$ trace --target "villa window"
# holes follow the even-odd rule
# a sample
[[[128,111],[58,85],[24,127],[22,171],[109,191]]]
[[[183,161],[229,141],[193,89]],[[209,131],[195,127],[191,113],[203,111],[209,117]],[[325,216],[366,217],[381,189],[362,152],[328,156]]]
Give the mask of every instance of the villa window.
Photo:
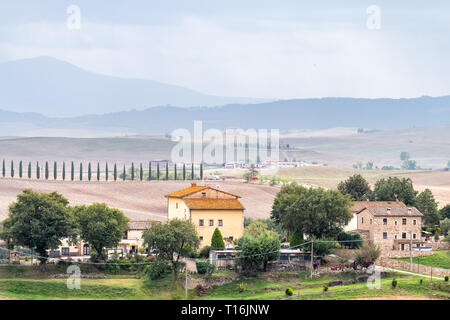
[[[387,218],[384,218],[383,221],[383,225],[387,225]]]
[[[407,219],[405,218],[402,219],[402,224],[405,225],[407,224]]]
[[[203,241],[203,236],[201,236],[199,237],[200,241]]]
[[[362,216],[361,221],[361,223],[364,224],[364,218]]]
[[[413,239],[416,239],[416,234],[413,234]]]
[[[69,247],[64,247],[60,250],[62,250],[62,256],[69,256]]]
[[[388,237],[387,233],[388,232],[383,232],[383,239],[387,239],[387,235]]]
[[[83,255],[88,255],[90,254],[90,250],[89,245],[85,244],[83,247]]]
[[[123,239],[128,239],[128,231],[125,231],[123,237]]]
[[[199,226],[204,226],[204,221],[205,220],[201,219],[199,221]]]
[[[223,220],[218,220],[218,226],[223,226]]]
[[[413,220],[413,225],[416,225],[417,224],[417,220]]]
[[[406,232],[403,232],[402,235],[402,239],[406,239],[407,237],[407,236]]]
[[[210,219],[212,220],[209,220],[209,226],[214,226],[214,220]]]

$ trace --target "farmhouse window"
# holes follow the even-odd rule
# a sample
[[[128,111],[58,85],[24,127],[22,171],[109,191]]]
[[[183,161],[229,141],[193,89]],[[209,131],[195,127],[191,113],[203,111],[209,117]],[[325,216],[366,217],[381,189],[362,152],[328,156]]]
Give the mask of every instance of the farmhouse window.
[[[362,216],[361,221],[361,223],[364,224],[364,218]]]
[[[204,226],[204,221],[205,220],[201,219],[199,221],[199,226]]]
[[[413,225],[416,225],[417,224],[417,220],[413,220]]]
[[[218,220],[218,226],[223,226],[223,220]]]
[[[90,254],[89,245],[85,244],[83,247],[83,255],[88,255]]]
[[[406,239],[407,235],[406,232],[403,232],[402,235],[402,239]]]
[[[387,218],[384,218],[383,221],[383,225],[387,225]]]
[[[209,226],[214,226],[214,220],[210,219],[212,220],[209,220]]]
[[[383,239],[387,239],[387,232],[383,232]]]
[[[69,256],[69,247],[63,247],[62,250],[62,256]]]
[[[416,239],[416,234],[413,234],[413,239]]]
[[[402,219],[402,224],[405,225],[406,225],[407,221],[407,219],[405,218]]]

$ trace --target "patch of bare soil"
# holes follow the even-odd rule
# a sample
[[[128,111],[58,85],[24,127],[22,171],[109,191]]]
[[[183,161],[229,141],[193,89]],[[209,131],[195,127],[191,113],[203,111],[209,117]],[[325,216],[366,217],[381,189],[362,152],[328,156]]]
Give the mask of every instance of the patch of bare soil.
[[[190,181],[145,181],[141,182],[121,181],[114,182],[94,181],[65,181],[14,179],[0,179],[0,221],[7,217],[8,207],[24,189],[29,188],[41,192],[48,192],[57,191],[67,198],[71,205],[90,204],[97,202],[103,202],[110,206],[122,210],[131,220],[146,220],[151,219],[163,221],[167,216],[167,200],[163,195],[190,186]],[[240,200],[246,209],[245,216],[252,218],[269,218],[273,201],[280,188],[265,185],[251,184],[235,181],[227,181],[209,182],[198,182],[199,185],[208,185],[241,196]]]

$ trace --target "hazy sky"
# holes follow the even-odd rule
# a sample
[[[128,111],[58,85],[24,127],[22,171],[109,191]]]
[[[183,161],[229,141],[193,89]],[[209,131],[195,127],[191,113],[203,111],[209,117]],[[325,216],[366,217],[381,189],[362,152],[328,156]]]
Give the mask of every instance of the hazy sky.
[[[17,0],[0,3],[0,61],[4,61],[46,55],[67,61],[86,69],[104,74],[149,79],[183,86],[213,95],[271,98],[295,98],[336,96],[369,97],[412,97],[424,95],[450,95],[450,1],[355,1],[245,0],[111,1]],[[78,31],[67,28],[68,5],[78,5],[81,11],[81,27]],[[368,28],[366,21],[375,15],[366,13],[370,5],[377,5],[380,10],[380,20],[379,29]]]

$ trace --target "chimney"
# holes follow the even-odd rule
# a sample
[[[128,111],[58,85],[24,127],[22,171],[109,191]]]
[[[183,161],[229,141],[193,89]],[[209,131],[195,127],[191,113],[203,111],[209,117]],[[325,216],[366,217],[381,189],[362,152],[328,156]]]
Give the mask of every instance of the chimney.
[[[370,202],[371,201],[367,198],[366,200],[368,204]]]
[[[389,206],[387,209],[387,214],[391,214],[391,209]]]
[[[191,185],[191,187],[193,187],[197,186],[196,182],[192,182]]]
[[[396,199],[396,203],[399,204],[399,201],[397,197]]]
[[[411,215],[412,213],[412,209],[410,206],[408,209],[408,215]]]

